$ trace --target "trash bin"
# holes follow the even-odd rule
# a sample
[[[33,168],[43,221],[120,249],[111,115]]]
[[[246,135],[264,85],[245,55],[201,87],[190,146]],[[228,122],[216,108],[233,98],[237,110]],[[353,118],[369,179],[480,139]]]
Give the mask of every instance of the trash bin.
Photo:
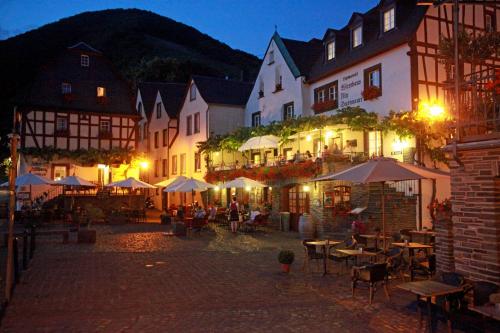
[[[290,213],[288,212],[280,212],[280,230],[283,231],[288,232],[290,229]]]

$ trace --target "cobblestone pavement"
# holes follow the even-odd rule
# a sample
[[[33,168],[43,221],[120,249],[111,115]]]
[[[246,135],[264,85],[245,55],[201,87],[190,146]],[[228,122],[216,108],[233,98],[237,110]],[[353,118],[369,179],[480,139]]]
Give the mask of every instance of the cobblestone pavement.
[[[351,297],[348,276],[333,274],[324,277],[319,273],[301,273],[302,251],[296,234],[284,234],[277,232],[232,235],[220,228],[184,239],[165,235],[165,225],[97,226],[99,242],[95,245],[61,244],[59,239],[41,239],[35,258],[16,290],[2,323],[2,332],[13,332],[247,332],[279,331],[284,332],[417,332],[419,326],[412,296],[391,287],[392,300],[386,300],[382,290],[376,293],[374,304],[369,307],[367,290],[360,290],[355,298]],[[276,255],[280,248],[294,249],[297,258],[289,275],[280,273]]]

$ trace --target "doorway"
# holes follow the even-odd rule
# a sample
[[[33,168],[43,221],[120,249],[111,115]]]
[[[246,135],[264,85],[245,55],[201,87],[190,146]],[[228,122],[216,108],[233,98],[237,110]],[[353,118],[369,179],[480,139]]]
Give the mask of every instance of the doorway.
[[[285,210],[290,212],[290,226],[292,231],[298,231],[298,223],[300,216],[304,213],[310,213],[310,199],[309,192],[303,190],[303,186],[299,185],[294,185],[290,187],[284,188],[284,206]]]

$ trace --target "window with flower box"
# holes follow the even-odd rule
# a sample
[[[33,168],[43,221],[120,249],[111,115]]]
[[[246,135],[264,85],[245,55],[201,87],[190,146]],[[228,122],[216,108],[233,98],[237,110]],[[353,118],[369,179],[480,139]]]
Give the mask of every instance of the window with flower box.
[[[382,95],[382,82],[381,67],[380,63],[364,70],[364,89],[362,93],[364,100],[370,100],[378,98]]]
[[[338,80],[327,84],[323,86],[319,87],[314,90],[314,103],[312,107],[316,114],[332,110],[338,108]]]

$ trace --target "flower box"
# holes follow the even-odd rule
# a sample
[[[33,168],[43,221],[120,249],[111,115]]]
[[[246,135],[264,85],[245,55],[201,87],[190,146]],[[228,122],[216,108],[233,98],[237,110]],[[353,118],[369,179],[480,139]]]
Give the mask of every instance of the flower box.
[[[382,95],[382,93],[381,88],[380,88],[376,86],[369,86],[361,93],[364,100],[366,101],[375,99]]]
[[[323,102],[317,102],[313,104],[312,108],[315,112],[316,114],[324,112],[335,109],[339,106],[338,105],[337,100],[327,100]]]

